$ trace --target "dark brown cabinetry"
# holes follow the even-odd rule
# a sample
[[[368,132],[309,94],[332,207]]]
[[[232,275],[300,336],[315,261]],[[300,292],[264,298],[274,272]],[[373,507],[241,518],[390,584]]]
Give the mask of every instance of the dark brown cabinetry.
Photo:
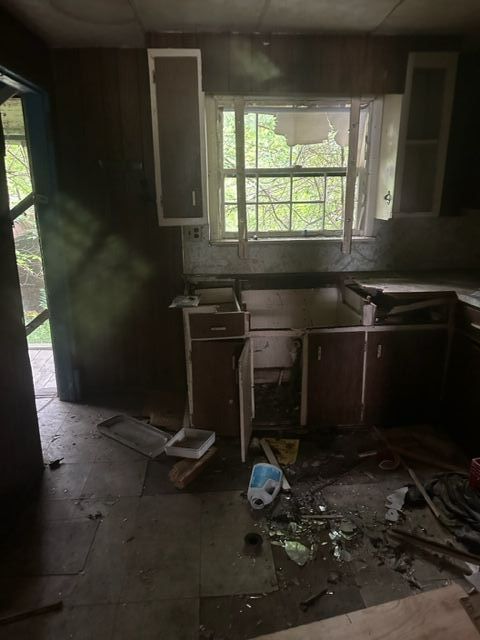
[[[461,440],[471,451],[471,446],[480,447],[480,434],[478,429],[480,410],[480,337],[470,335],[456,330],[453,341],[446,387],[445,418],[445,425],[455,438]],[[472,456],[478,455],[479,447],[472,452]]]
[[[368,424],[393,425],[430,421],[438,415],[441,397],[447,345],[447,329],[405,329],[367,332],[367,345],[364,422]]]
[[[193,403],[193,423],[195,427],[211,429],[220,435],[239,436],[239,401],[238,378],[238,361],[244,346],[244,340],[206,340],[204,341],[192,341],[192,381]]]
[[[308,424],[312,426],[345,425],[361,423],[362,385],[365,336],[365,331],[339,332],[330,331],[310,334],[308,338],[308,365],[307,408]]]

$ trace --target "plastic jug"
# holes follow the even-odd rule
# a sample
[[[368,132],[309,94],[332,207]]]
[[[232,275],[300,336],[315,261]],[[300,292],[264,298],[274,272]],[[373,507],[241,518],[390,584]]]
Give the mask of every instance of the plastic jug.
[[[247,497],[253,509],[262,509],[266,505],[270,504],[275,498],[280,490],[283,476],[282,470],[273,465],[265,463],[258,463],[253,467],[250,479]]]

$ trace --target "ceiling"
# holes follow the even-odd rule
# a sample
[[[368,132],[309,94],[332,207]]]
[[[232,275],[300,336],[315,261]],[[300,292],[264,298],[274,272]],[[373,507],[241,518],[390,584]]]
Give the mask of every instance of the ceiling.
[[[176,31],[197,32],[327,33],[424,34],[451,33],[480,33],[480,0],[77,0],[0,0],[0,5],[8,9],[53,46],[62,47],[103,46],[144,46],[146,32]]]

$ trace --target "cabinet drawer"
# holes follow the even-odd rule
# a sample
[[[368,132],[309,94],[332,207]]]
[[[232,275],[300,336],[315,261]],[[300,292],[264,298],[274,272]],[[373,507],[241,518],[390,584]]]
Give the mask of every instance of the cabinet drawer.
[[[199,338],[210,338],[239,337],[245,335],[245,314],[240,312],[235,312],[231,313],[192,313],[189,315],[190,325],[190,334],[192,339]]]

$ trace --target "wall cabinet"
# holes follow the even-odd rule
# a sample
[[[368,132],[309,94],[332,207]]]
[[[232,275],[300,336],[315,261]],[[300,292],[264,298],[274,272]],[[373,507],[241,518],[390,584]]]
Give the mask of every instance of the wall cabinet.
[[[363,366],[365,338],[365,331],[349,332],[332,330],[319,333],[311,333],[308,337],[308,369],[307,406],[308,424],[312,426],[326,426],[359,424],[361,419]]]
[[[400,122],[398,152],[393,199],[393,216],[435,216],[439,214],[441,199],[455,83],[456,69],[458,54],[449,52],[439,53],[410,53],[408,62],[405,91]]]
[[[367,338],[366,367],[365,373],[364,420],[365,424],[394,425],[418,423],[432,420],[438,413],[440,405],[445,367],[447,344],[447,329],[402,328],[396,330],[369,331]]]
[[[415,53],[409,55],[404,95],[387,95],[383,97],[383,107],[376,192],[376,217],[383,220],[395,217],[437,216],[440,209],[455,83],[458,54],[453,52],[425,53]]]
[[[206,173],[204,96],[202,90],[200,50],[190,49],[148,49],[155,172],[156,194],[159,224],[165,226],[206,224],[207,220],[207,204],[205,188]]]

